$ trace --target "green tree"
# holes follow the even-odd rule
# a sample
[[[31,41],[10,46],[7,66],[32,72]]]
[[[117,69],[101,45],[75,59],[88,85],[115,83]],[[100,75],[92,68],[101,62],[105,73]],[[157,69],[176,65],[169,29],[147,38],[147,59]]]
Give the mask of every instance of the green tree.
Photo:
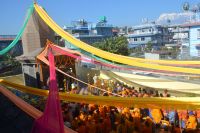
[[[153,46],[151,41],[149,41],[146,45],[146,50],[144,51],[148,52],[151,52]]]
[[[126,56],[129,55],[128,42],[126,37],[120,36],[121,37],[116,37],[105,39],[105,40],[101,42],[97,42],[92,45],[103,50],[113,53],[117,54],[126,55]]]

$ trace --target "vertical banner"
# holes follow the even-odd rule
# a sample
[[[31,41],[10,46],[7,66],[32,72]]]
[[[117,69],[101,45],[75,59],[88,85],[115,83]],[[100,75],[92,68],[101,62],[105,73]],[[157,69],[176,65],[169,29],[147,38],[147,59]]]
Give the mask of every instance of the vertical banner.
[[[54,62],[54,56],[50,48],[49,50],[48,56],[49,62],[50,76],[49,93],[47,101],[43,115],[38,119],[35,122],[33,126],[32,133],[64,133],[64,124],[61,109],[59,97],[57,83],[56,78],[56,74]]]

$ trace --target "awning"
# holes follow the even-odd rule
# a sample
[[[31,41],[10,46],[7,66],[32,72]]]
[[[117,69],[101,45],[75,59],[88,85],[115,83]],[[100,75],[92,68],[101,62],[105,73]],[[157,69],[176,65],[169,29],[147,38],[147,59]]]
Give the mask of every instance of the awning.
[[[131,82],[138,84],[142,86],[145,86],[150,88],[161,89],[166,89],[170,91],[174,91],[178,92],[189,93],[200,94],[200,84],[198,84],[183,82],[177,81],[165,79],[152,77],[147,76],[143,76],[134,74],[131,74],[119,72],[113,72],[113,74],[117,74],[116,75],[125,79]]]

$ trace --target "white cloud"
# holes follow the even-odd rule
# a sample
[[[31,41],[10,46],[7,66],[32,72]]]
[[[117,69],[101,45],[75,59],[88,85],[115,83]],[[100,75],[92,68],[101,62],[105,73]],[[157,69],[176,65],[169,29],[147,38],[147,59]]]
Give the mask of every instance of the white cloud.
[[[170,20],[172,24],[183,23],[189,21],[193,16],[194,18],[194,13],[192,12],[183,12],[181,13],[165,13],[161,14],[157,20],[155,21],[158,23],[163,24],[167,23],[168,20]]]

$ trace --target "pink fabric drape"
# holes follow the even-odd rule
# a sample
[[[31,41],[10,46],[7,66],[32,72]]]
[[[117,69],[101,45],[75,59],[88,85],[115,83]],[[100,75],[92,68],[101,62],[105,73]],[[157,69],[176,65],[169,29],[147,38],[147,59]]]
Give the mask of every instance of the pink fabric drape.
[[[58,47],[51,44],[48,45],[52,48],[52,50],[64,55],[69,56],[76,59],[88,62],[89,63],[95,64],[99,65],[98,64],[106,67],[118,69],[123,70],[127,70],[131,71],[132,70],[140,72],[147,72],[163,75],[173,76],[180,75],[184,75],[181,73],[172,72],[161,70],[147,70],[136,68],[128,68],[120,66],[114,65],[115,64],[110,64],[95,60],[96,59],[89,60],[91,59],[84,58],[80,56],[70,53]]]
[[[47,101],[43,115],[39,118],[40,119],[35,120],[32,130],[32,133],[64,133],[64,124],[61,109],[60,102],[59,98],[57,85],[55,68],[54,61],[54,56],[51,50],[49,50],[48,56],[49,62],[50,74],[50,78],[49,93]]]

